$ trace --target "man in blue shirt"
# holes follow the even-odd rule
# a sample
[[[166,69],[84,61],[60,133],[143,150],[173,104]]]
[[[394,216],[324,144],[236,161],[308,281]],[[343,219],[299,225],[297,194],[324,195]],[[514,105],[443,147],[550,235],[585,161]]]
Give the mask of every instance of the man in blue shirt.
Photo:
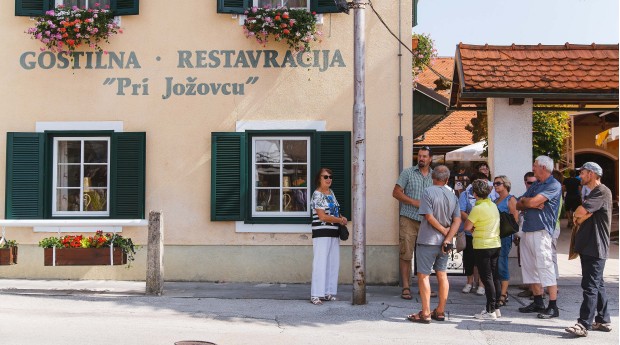
[[[556,225],[562,189],[560,183],[552,176],[553,166],[553,160],[546,156],[538,156],[533,165],[533,171],[537,181],[525,193],[519,200],[517,204],[517,209],[523,211],[523,235],[520,241],[522,273],[524,284],[532,284],[532,291],[534,295],[534,302],[527,306],[519,308],[520,312],[526,313],[539,312],[538,317],[545,319],[559,317],[559,310],[557,306],[557,283],[555,270],[552,257],[552,240]],[[545,309],[543,299],[543,287],[547,287],[549,294],[549,305]]]

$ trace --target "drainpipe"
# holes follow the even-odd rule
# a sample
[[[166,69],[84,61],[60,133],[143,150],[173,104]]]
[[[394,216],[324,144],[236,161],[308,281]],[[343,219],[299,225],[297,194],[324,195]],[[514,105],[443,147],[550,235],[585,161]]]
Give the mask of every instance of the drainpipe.
[[[402,128],[402,119],[403,115],[402,106],[402,46],[400,43],[398,46],[398,68],[399,102],[399,111],[398,115],[399,119],[399,125],[398,148],[398,160],[399,174],[403,171],[404,159],[403,145]],[[402,0],[399,0],[398,11],[398,38],[402,43],[401,36],[401,20]]]

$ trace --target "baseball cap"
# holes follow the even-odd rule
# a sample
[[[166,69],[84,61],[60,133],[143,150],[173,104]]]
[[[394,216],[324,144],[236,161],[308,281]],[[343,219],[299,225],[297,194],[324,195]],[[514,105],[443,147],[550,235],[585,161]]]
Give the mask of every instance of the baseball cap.
[[[575,170],[589,170],[595,173],[596,175],[601,176],[602,176],[603,172],[602,169],[597,163],[593,162],[586,162],[583,166]]]

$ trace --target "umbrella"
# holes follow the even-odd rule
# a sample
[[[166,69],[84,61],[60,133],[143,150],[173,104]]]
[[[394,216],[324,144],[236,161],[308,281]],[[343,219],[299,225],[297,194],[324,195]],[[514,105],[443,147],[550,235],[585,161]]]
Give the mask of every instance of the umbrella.
[[[488,158],[480,156],[484,149],[484,140],[458,149],[450,152],[446,153],[446,161],[486,161]]]

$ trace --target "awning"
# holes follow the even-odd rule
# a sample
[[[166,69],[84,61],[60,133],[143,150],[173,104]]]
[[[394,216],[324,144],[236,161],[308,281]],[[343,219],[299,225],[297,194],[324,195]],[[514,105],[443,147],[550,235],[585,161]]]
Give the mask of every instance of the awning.
[[[615,127],[608,129],[596,135],[596,139],[595,141],[596,145],[605,148],[610,144],[611,144],[615,143],[616,147],[618,146],[619,134],[619,127]]]
[[[480,156],[484,150],[484,140],[458,149],[450,152],[446,153],[446,161],[485,161],[488,159],[485,157]]]

